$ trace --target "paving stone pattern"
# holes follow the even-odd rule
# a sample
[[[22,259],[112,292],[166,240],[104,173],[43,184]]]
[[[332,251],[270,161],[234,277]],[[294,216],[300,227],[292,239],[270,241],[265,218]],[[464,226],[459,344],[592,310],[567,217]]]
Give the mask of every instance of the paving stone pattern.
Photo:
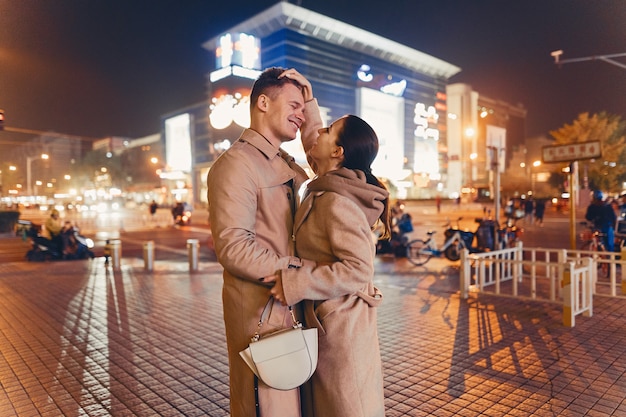
[[[187,262],[160,262],[152,273],[144,271],[141,259],[123,259],[121,272],[105,268],[101,257],[90,261],[43,263],[12,262],[0,264],[0,416],[228,416],[228,372],[221,301],[221,269],[217,263],[201,262],[199,272],[189,273]],[[458,297],[458,271],[443,262],[432,261],[427,268],[414,268],[403,261],[378,260],[376,282],[385,295],[379,311],[379,329],[385,379],[387,416],[626,416],[626,300],[596,297],[594,317],[577,317],[575,328],[563,328],[559,305],[484,295],[465,301]]]

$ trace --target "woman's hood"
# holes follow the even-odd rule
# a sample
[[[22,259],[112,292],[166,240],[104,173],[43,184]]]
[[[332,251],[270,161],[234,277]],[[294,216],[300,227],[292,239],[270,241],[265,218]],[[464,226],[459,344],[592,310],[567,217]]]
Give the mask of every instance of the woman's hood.
[[[308,185],[309,192],[328,191],[334,192],[350,199],[358,205],[363,210],[370,225],[374,225],[383,211],[384,207],[384,200],[388,198],[388,191],[378,186],[367,183],[365,174],[359,170],[353,170],[345,168],[340,169],[328,172],[324,175],[314,179]]]

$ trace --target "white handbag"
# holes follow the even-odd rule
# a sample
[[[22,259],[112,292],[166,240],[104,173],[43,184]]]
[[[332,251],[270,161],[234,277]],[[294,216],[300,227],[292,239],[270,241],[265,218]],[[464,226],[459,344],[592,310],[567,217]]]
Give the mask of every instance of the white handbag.
[[[306,382],[313,374],[317,366],[318,352],[318,340],[316,327],[305,329],[296,318],[291,306],[289,308],[293,322],[293,327],[262,336],[259,335],[260,329],[270,310],[274,300],[271,296],[262,313],[257,330],[252,338],[248,348],[240,352],[240,355],[257,377],[267,385],[277,390],[290,390],[296,388]]]

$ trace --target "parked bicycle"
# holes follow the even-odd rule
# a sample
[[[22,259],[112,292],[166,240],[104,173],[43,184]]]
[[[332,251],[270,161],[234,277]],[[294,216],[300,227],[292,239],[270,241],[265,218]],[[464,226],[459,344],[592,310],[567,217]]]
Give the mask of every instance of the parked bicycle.
[[[606,252],[607,250],[604,241],[605,235],[599,231],[590,224],[584,221],[579,224],[588,228],[579,234],[579,239],[581,242],[579,246],[580,250],[595,252]],[[604,262],[598,262],[598,269],[602,276],[607,276],[609,267],[608,263]],[[597,255],[597,257],[602,258],[602,255]]]
[[[410,262],[417,266],[425,265],[432,257],[439,257],[444,256],[449,260],[454,262],[459,260],[463,249],[467,249],[472,253],[482,252],[495,249],[495,233],[498,228],[497,224],[494,220],[486,219],[475,219],[479,225],[476,232],[466,231],[461,231],[458,225],[462,217],[457,218],[457,227],[452,227],[450,221],[445,225],[446,229],[444,233],[445,237],[444,244],[439,248],[432,237],[437,231],[427,231],[427,240],[417,239],[410,241],[407,245],[407,257]],[[477,244],[473,245],[475,238],[477,238]]]
[[[581,242],[579,246],[581,250],[596,251],[606,251],[606,247],[604,243],[604,235],[592,226],[585,221],[579,223],[579,224],[588,228],[579,234],[579,238]]]

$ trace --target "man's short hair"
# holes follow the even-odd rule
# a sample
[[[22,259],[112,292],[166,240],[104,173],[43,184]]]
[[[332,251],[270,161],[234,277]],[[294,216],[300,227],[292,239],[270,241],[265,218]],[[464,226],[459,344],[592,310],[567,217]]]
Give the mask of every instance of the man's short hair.
[[[296,86],[302,91],[302,86],[296,81],[287,77],[277,78],[287,69],[279,67],[271,67],[264,70],[254,83],[250,96],[250,109],[252,110],[256,105],[256,103],[260,95],[264,94],[272,98],[276,90],[281,88],[287,84],[292,84]]]

